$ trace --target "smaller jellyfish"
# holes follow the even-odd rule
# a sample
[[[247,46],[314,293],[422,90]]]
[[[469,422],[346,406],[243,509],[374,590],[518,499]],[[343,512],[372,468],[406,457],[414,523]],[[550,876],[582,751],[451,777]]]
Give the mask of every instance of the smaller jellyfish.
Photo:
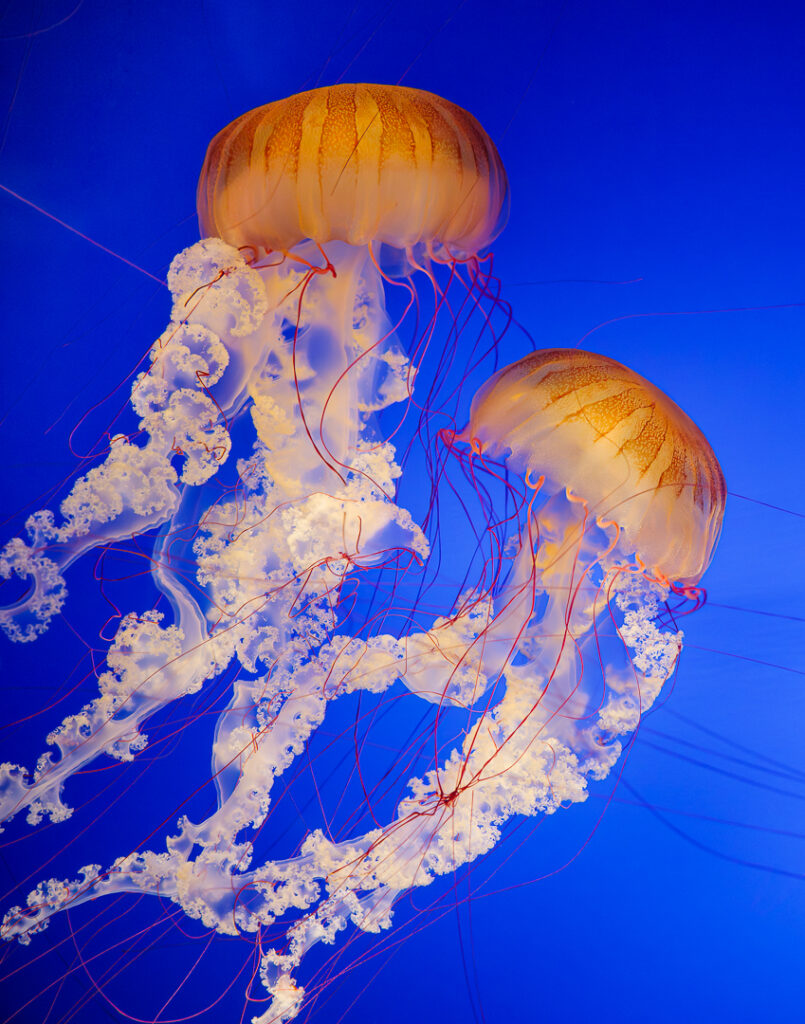
[[[610,520],[617,523],[621,534],[617,546],[621,553],[635,552],[641,564],[659,578],[684,585],[697,583],[710,562],[720,533],[726,494],[722,471],[704,435],[688,416],[654,385],[610,358],[574,349],[540,350],[497,372],[474,398],[468,427],[462,436],[482,454],[505,457],[510,469],[558,483],[586,507],[586,520]]]

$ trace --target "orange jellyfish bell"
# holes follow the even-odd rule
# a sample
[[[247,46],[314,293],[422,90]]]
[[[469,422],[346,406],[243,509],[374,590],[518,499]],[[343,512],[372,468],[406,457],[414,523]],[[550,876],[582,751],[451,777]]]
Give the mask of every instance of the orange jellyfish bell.
[[[671,581],[688,584],[697,582],[709,564],[720,533],[726,495],[722,470],[707,440],[690,418],[664,393],[629,368],[605,356],[573,349],[540,350],[500,370],[481,388],[473,400],[469,425],[462,437],[476,441],[482,452],[497,456],[506,455],[510,467],[537,476],[542,474],[584,501],[600,522],[615,522],[621,528],[621,542],[647,566]]]
[[[443,249],[450,258],[474,255],[496,237],[506,220],[508,188],[506,175],[496,148],[477,120],[469,112],[431,93],[403,86],[343,84],[308,91],[259,107],[239,117],[216,135],[207,151],[198,186],[197,205],[202,236],[218,236],[234,246],[287,251],[305,238],[322,243],[336,239],[359,246],[375,241],[406,250],[423,243],[430,251]]]

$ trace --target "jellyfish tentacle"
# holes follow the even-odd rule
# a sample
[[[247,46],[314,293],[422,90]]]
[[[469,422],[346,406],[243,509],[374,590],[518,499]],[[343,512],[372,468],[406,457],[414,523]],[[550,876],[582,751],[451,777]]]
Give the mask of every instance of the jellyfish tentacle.
[[[227,458],[230,445],[226,417],[234,412],[239,364],[227,375],[231,352],[237,352],[238,342],[257,328],[265,313],[265,298],[259,278],[239,253],[218,240],[211,240],[197,253],[194,273],[180,255],[168,279],[174,295],[173,320],[150,350],[151,366],[133,380],[130,399],[146,444],[139,445],[123,435],[112,436],[105,459],[78,479],[60,506],[60,524],[49,509],[36,512],[26,521],[29,543],[18,537],[8,543],[0,556],[0,576],[7,579],[12,573],[32,581],[31,592],[15,605],[0,610],[0,625],[13,640],[31,641],[41,634],[63,605],[66,595],[64,572],[90,549],[142,534],[171,520],[180,502],[179,482],[196,486],[211,478]],[[201,276],[207,280],[192,302],[190,289]],[[177,454],[184,460],[178,472],[172,461]]]

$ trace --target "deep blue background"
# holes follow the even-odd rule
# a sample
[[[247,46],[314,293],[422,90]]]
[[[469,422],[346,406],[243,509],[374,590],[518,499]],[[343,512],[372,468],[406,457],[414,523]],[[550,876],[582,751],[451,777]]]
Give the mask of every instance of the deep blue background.
[[[472,928],[465,905],[406,941],[370,985],[382,960],[352,971],[317,1019],[335,1022],[367,984],[348,1019],[374,1022],[471,1020],[502,1021],[788,1021],[800,1018],[805,990],[805,816],[803,600],[803,274],[805,266],[803,9],[799,2],[476,2],[355,3],[117,2],[60,0],[11,4],[0,27],[4,120],[0,183],[159,278],[175,252],[196,239],[193,190],[207,142],[220,127],[252,106],[313,86],[342,80],[396,82],[435,91],[473,111],[499,145],[513,189],[510,223],[494,249],[505,296],[541,346],[584,344],[626,362],[668,392],[700,424],[720,459],[731,491],[722,541],[706,580],[711,604],[684,623],[688,642],[672,697],[648,722],[628,761],[623,785],[588,844],[601,799],[556,815],[520,846],[525,829],[504,850],[511,857],[472,903]],[[19,511],[74,468],[66,440],[82,414],[128,374],[166,321],[165,289],[14,198],[0,194],[3,219],[1,444],[6,537],[20,527]],[[4,704],[13,716],[36,710],[78,659],[62,623],[40,644],[18,649],[0,640]],[[142,1002],[144,980],[170,965],[168,957],[130,966],[115,991],[124,1010],[155,1015],[160,1004]],[[62,840],[54,829],[7,850],[5,892],[28,858],[40,863]],[[5,738],[9,758],[33,756],[55,715]],[[57,960],[6,982],[11,1004],[64,969]],[[225,955],[204,961],[208,993],[224,989],[232,972]],[[97,599],[88,567],[73,587],[69,618]],[[99,997],[78,1010],[78,1023],[121,1019]],[[49,1022],[63,1019],[87,984],[82,976],[67,985]],[[56,927],[9,960],[9,970],[65,935]],[[203,1021],[239,1021],[241,984],[230,1001]],[[526,352],[522,336],[512,331],[501,355],[508,361]],[[113,833],[96,858],[104,861],[125,845]],[[14,1020],[41,1024],[46,1010],[37,1004]],[[104,424],[97,418],[73,443],[90,444]],[[195,989],[179,1010],[202,1006],[207,995]],[[167,759],[154,772],[176,772],[183,764]]]

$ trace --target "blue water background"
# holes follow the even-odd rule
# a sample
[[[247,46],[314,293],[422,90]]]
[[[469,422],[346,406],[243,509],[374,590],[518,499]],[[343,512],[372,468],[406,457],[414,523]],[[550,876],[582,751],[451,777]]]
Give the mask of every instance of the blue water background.
[[[498,144],[512,183],[511,220],[493,250],[505,297],[539,346],[583,345],[625,362],[670,394],[700,424],[722,463],[732,495],[717,556],[705,580],[711,604],[685,622],[687,643],[672,696],[648,721],[632,751],[616,796],[596,828],[606,791],[538,826],[526,823],[476,882],[466,877],[441,918],[338,979],[314,1020],[459,1022],[780,1022],[800,1019],[805,991],[805,761],[803,416],[805,263],[803,10],[799,3],[476,2],[352,3],[113,3],[13,3],[0,27],[5,142],[0,158],[0,184],[160,278],[174,253],[197,238],[193,192],[206,144],[219,128],[252,106],[322,83],[396,80],[442,94],[474,112]],[[1,414],[4,538],[76,464],[67,443],[80,418],[132,370],[168,318],[165,288],[13,197],[3,193]],[[61,687],[81,653],[68,626],[60,622],[40,643],[17,648],[0,639],[4,718],[34,712]],[[109,989],[126,1012],[154,1017],[160,1006],[144,989],[172,985],[193,959],[167,947],[128,967]],[[59,869],[69,874],[88,859],[106,863],[143,833],[125,800]],[[164,1018],[195,1010],[224,989],[249,950],[223,944]],[[61,974],[76,953],[61,922],[10,962],[14,967],[63,937],[65,953],[6,983],[10,1004]],[[69,624],[97,630],[102,603],[89,558],[70,578]],[[5,851],[4,893],[29,863],[43,863],[73,821]],[[153,762],[153,775],[181,794],[205,766],[208,736],[197,750]],[[58,713],[4,735],[8,758],[33,758]],[[65,983],[49,1021],[62,1020],[91,985],[80,970]],[[74,1017],[81,1024],[125,1019],[95,996]],[[239,1021],[242,984],[236,983],[226,1002],[199,1020]],[[109,419],[95,415],[72,436],[83,451]],[[503,361],[527,352],[524,335],[513,329],[502,346]],[[43,1024],[47,999],[13,1018],[25,1024]],[[8,39],[65,19],[64,23],[27,39]],[[131,584],[132,607],[146,586]],[[88,797],[98,782],[80,780]]]

